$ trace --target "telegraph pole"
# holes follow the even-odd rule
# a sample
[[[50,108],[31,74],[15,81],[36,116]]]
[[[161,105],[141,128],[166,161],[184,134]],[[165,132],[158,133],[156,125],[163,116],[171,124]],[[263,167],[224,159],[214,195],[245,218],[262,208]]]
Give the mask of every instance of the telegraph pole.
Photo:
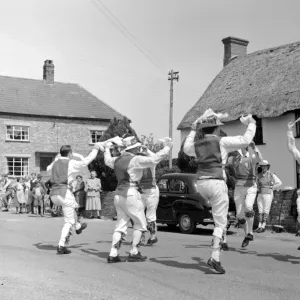
[[[170,82],[170,104],[169,123],[169,137],[173,139],[173,82],[175,79],[178,83],[179,78],[178,71],[174,72],[172,69],[168,74],[169,75],[168,79]],[[172,168],[172,151],[171,149],[169,156],[169,168]]]

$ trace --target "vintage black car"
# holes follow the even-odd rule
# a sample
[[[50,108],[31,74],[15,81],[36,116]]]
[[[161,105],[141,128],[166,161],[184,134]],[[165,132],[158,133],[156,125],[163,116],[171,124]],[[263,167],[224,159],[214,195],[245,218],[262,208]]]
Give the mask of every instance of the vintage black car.
[[[160,193],[159,203],[157,210],[157,222],[159,223],[166,224],[171,227],[176,227],[178,223],[182,233],[190,234],[194,232],[198,224],[205,225],[214,224],[211,212],[211,207],[207,199],[206,199],[199,194],[197,190],[197,179],[195,174],[179,173],[170,173],[162,176],[157,183]],[[235,209],[231,205],[229,210]]]

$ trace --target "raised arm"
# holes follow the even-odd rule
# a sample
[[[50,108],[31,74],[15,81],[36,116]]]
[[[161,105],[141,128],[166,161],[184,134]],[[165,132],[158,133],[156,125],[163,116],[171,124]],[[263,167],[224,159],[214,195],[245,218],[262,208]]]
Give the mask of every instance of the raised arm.
[[[183,150],[186,155],[196,157],[195,149],[194,144],[194,139],[196,135],[196,130],[192,129],[188,136],[186,138],[184,143]]]
[[[248,126],[246,131],[244,135],[239,136],[227,137],[222,137],[220,141],[220,145],[226,149],[228,153],[229,152],[240,149],[245,148],[250,144],[253,139],[255,135],[256,129],[256,121],[251,117],[253,116],[248,116],[249,120],[248,121]]]
[[[110,152],[110,148],[108,147],[105,148],[104,156],[104,160],[106,165],[112,169],[114,169],[115,159],[116,161],[117,157],[112,157]]]
[[[72,166],[73,171],[79,171],[84,167],[88,166],[96,157],[100,148],[99,147],[96,142],[96,145],[95,143],[94,148],[88,156],[84,157],[81,161],[73,160],[70,161],[70,165]]]
[[[272,174],[274,180],[273,189],[275,189],[281,186],[282,184],[281,180],[273,173]]]
[[[300,153],[298,149],[297,149],[295,144],[295,140],[293,136],[293,130],[292,132],[293,123],[289,123],[288,126],[287,136],[288,138],[288,147],[289,151],[293,154],[294,158],[300,163]]]

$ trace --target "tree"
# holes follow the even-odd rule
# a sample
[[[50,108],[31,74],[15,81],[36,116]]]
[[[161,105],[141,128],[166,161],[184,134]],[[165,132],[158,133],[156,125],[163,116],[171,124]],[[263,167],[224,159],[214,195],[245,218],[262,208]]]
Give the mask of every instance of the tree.
[[[117,180],[114,172],[115,171],[105,165],[104,159],[104,155],[100,150],[95,160],[89,166],[91,170],[95,170],[100,178],[101,179],[102,187],[103,191],[115,191],[117,184]],[[135,130],[131,127],[130,122],[125,116],[122,120],[116,118],[112,119],[109,126],[100,139],[100,142],[105,141],[116,136],[125,137],[131,136],[135,136],[139,140]]]
[[[142,134],[140,139],[142,144],[148,147],[149,150],[155,153],[162,149],[164,144],[156,142],[153,135],[152,132],[148,137]]]

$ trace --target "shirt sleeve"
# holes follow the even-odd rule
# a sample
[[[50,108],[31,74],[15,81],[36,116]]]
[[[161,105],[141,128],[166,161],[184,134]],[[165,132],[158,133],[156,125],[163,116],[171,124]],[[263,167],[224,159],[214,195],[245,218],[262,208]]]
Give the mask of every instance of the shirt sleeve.
[[[195,149],[194,144],[194,139],[196,135],[196,131],[195,130],[191,130],[190,134],[187,137],[184,143],[183,150],[186,155],[196,157]]]
[[[171,149],[169,146],[165,146],[163,149],[156,153],[153,153],[153,156],[149,157],[143,156],[136,156],[131,160],[130,165],[129,165],[131,169],[142,169],[150,167],[154,165],[156,165],[167,156]]]
[[[248,126],[246,131],[244,135],[240,136],[224,137],[222,137],[220,141],[220,145],[228,151],[226,152],[228,152],[244,148],[246,148],[254,138],[256,130],[256,124],[252,123],[251,122]]]
[[[70,165],[72,169],[72,171],[80,171],[80,169],[89,165],[96,157],[98,153],[98,150],[94,149],[93,149],[90,154],[86,157],[82,158],[84,159],[80,161],[74,160],[70,160]]]
[[[300,163],[300,153],[296,147],[295,142],[295,140],[293,136],[293,133],[290,129],[287,133],[288,141],[288,147],[289,151],[293,154],[294,158]]]
[[[280,179],[273,173],[272,174],[274,180],[273,189],[275,189],[282,185],[282,183]]]
[[[7,190],[5,189],[10,185],[11,181],[8,179],[7,178],[7,183],[3,186],[3,190]]]
[[[116,161],[117,157],[112,157],[110,152],[109,148],[106,148],[104,154],[104,160],[106,165],[112,169],[114,169],[115,159]]]

